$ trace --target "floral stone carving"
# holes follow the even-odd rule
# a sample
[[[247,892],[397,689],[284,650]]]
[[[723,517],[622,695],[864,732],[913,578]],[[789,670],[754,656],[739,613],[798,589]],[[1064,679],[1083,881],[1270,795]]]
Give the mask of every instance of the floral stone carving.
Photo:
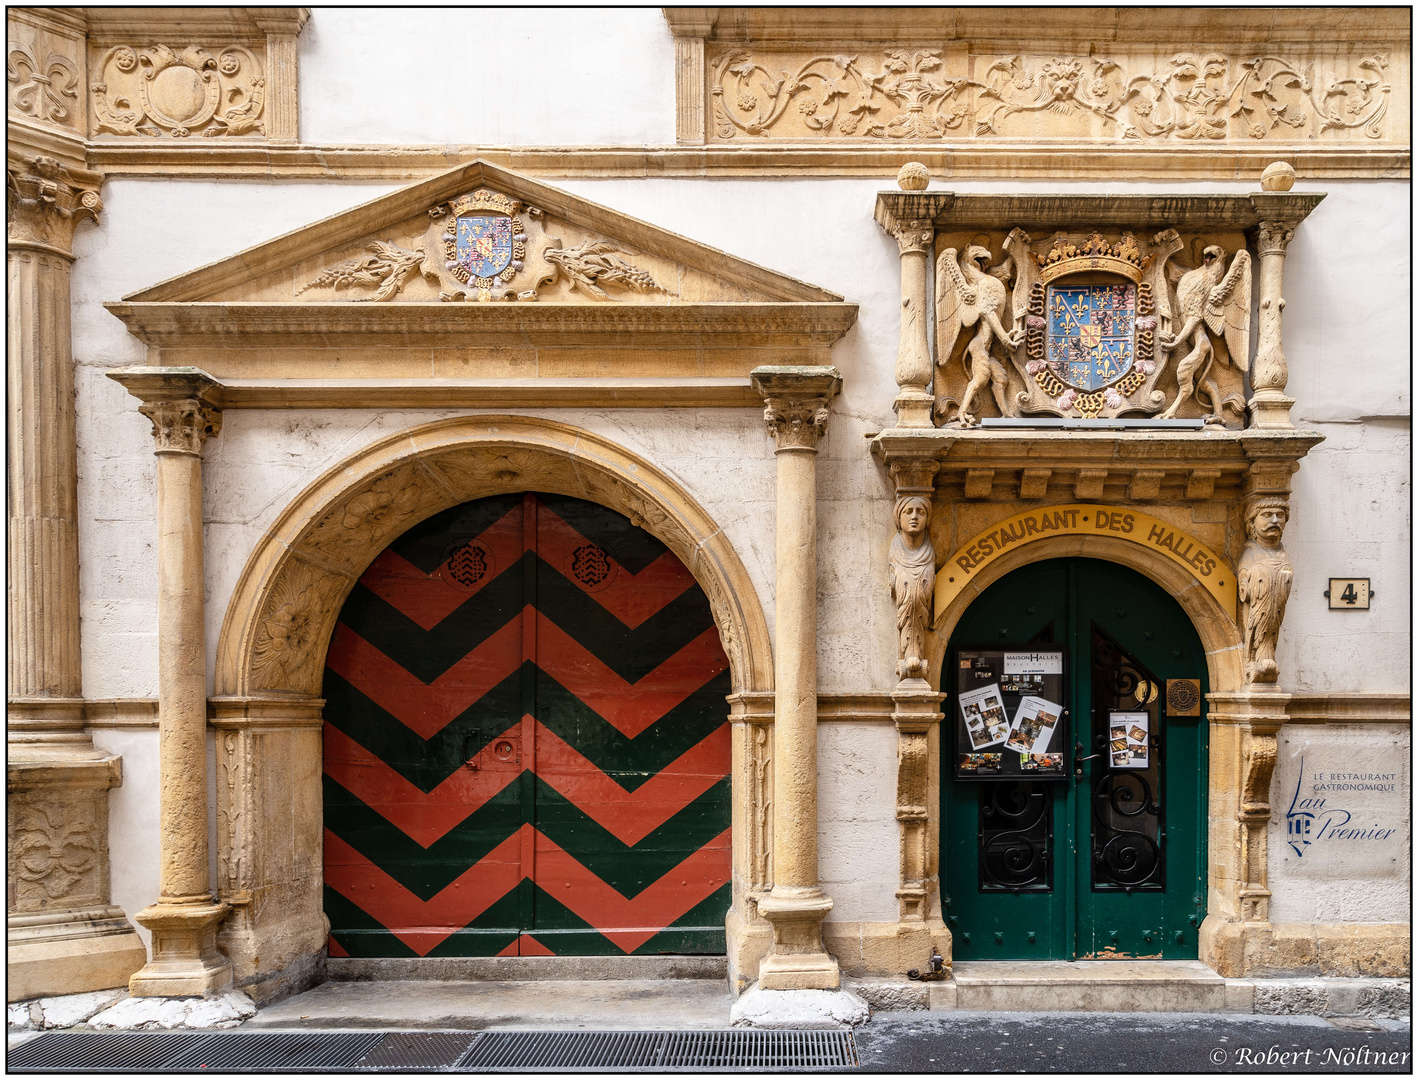
[[[1244,419],[1243,376],[1247,369],[1250,326],[1250,258],[1238,249],[1227,270],[1223,248],[1196,240],[1201,249],[1198,267],[1185,271],[1170,260],[1186,246],[1175,229],[1166,229],[1145,242],[1126,231],[1113,240],[1100,234],[1055,234],[1046,246],[1016,227],[1004,238],[1005,261],[986,270],[993,258],[988,247],[971,242],[959,258],[956,247],[945,247],[938,260],[936,278],[937,343],[934,416],[937,423],[970,428],[984,416],[1016,417],[1039,415],[1086,417],[1204,415],[1198,397],[1206,398],[1206,421],[1240,428]]]
[[[371,254],[353,257],[327,269],[295,293],[300,295],[310,289],[318,287],[330,287],[337,291],[355,286],[373,286],[376,290],[373,294],[356,300],[381,301],[391,299],[399,293],[410,278],[424,263],[425,255],[422,249],[411,251],[388,242],[374,241],[368,246]]]
[[[25,912],[105,900],[105,883],[100,878],[101,865],[93,795],[74,790],[62,799],[47,800],[33,796],[11,807],[17,818],[10,828],[10,874],[14,911]]]
[[[1276,131],[1306,139],[1354,131],[1372,139],[1383,138],[1390,87],[1387,54],[1308,61],[1271,55],[1229,56],[1218,53],[1177,53],[1168,58],[975,54],[963,47],[888,49],[875,56],[729,48],[713,58],[710,96],[716,137],[820,137],[919,140],[1004,137],[1039,134],[1145,141],[1172,139],[1197,142],[1262,140]]]
[[[264,134],[263,114],[267,81],[260,61],[250,49],[232,44],[213,52],[194,44],[178,51],[160,43],[141,50],[125,43],[106,50],[91,71],[96,80],[90,86],[94,134],[146,137],[186,137],[197,132],[208,137]]]

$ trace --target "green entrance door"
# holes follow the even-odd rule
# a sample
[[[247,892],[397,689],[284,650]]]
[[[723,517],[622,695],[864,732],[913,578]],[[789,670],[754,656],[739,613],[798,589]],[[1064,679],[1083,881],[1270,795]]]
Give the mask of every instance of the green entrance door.
[[[953,633],[941,685],[950,695],[942,735],[942,901],[956,960],[1196,958],[1205,902],[1206,773],[1205,653],[1183,609],[1161,587],[1126,567],[1091,559],[1053,559],[1021,568],[988,588],[966,611]],[[958,746],[955,672],[979,651],[1045,644],[1063,648],[1067,744],[1057,738],[1047,749],[1065,753],[1065,778],[1050,780],[958,779],[957,755],[980,747]],[[1169,707],[1167,680],[1199,680],[1201,708],[1179,684]]]

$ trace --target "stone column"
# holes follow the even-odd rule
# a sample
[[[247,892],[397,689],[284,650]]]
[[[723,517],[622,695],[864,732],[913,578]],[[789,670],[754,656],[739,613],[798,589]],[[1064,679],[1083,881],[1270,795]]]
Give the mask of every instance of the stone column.
[[[839,967],[822,943],[821,924],[833,903],[819,888],[817,850],[816,455],[828,416],[828,404],[841,387],[840,374],[832,367],[759,367],[752,372],[754,388],[766,399],[765,419],[777,445],[776,514],[775,687],[773,770],[773,888],[759,904],[759,912],[773,925],[773,950],[759,964],[759,986],[764,989],[836,989],[840,982]]]
[[[1252,396],[1250,400],[1251,426],[1259,428],[1293,428],[1289,412],[1295,401],[1284,393],[1288,380],[1288,368],[1282,345],[1283,283],[1285,257],[1296,227],[1322,197],[1287,193],[1294,182],[1294,171],[1288,164],[1277,162],[1266,169],[1262,179],[1263,192],[1250,195],[1250,199],[1259,219],[1254,236],[1258,260],[1259,315],[1257,353],[1251,369]]]
[[[71,243],[76,225],[99,214],[101,174],[66,166],[46,155],[8,158],[8,540],[9,603],[7,752],[8,854],[7,891],[8,1000],[121,987],[147,956],[141,941],[121,910],[109,903],[107,790],[121,782],[121,760],[97,750],[84,726],[81,680],[74,378],[70,326]]]
[[[930,220],[916,219],[897,222],[891,231],[900,252],[902,298],[898,353],[894,375],[900,389],[893,407],[898,416],[897,427],[934,427],[932,412],[934,402],[930,391],[933,369],[927,336],[928,310],[928,261],[935,230]]]
[[[207,699],[205,667],[201,452],[206,439],[219,431],[220,413],[214,406],[219,385],[194,368],[145,368],[109,373],[143,401],[139,410],[150,419],[156,444],[159,590],[158,600],[160,803],[160,896],[134,918],[152,932],[152,960],[129,981],[133,995],[175,996],[208,994],[226,987],[232,980],[231,964],[216,948],[217,926],[230,908],[213,897],[209,868],[207,760]]]

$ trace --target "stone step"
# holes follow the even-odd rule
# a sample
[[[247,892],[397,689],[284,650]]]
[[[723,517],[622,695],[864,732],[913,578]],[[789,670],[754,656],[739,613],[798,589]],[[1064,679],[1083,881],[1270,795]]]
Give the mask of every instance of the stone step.
[[[931,1007],[998,1012],[1086,1011],[1091,1012],[1251,1012],[1253,987],[1238,980],[1234,986],[1199,961],[1138,961],[1026,961],[1022,962],[988,961],[957,962],[953,967],[954,994],[941,983],[931,995]]]
[[[727,958],[723,956],[553,956],[507,957],[385,958],[328,958],[327,977],[330,981],[353,982],[400,980],[527,982],[532,981],[677,980],[727,980]]]

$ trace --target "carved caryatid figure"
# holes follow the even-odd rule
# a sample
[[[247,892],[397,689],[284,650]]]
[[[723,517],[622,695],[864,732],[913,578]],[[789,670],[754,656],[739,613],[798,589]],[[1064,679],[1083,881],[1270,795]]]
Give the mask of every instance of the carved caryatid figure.
[[[937,364],[943,368],[951,362],[961,329],[978,325],[979,329],[964,349],[963,358],[969,380],[966,391],[953,419],[961,427],[973,426],[977,421],[971,410],[976,396],[988,382],[1002,417],[1012,415],[1006,402],[1007,372],[1003,364],[990,354],[996,339],[1012,348],[1017,347],[1023,337],[1023,329],[1006,330],[999,317],[1006,300],[1006,282],[1014,276],[1014,257],[986,271],[983,266],[992,258],[988,248],[970,244],[958,262],[956,248],[947,248],[940,254],[936,270]],[[937,420],[945,422],[946,399],[937,393],[935,412]]]
[[[898,498],[895,513],[897,532],[890,549],[889,564],[891,594],[896,606],[898,634],[898,677],[903,680],[925,678],[926,633],[930,623],[934,577],[934,549],[929,536],[930,500],[921,494]]]
[[[1163,349],[1172,352],[1189,346],[1188,352],[1177,362],[1178,395],[1161,418],[1172,418],[1193,395],[1204,389],[1210,404],[1209,422],[1222,422],[1222,403],[1219,387],[1210,376],[1212,362],[1219,356],[1209,335],[1224,339],[1231,364],[1244,374],[1249,371],[1249,346],[1251,281],[1249,253],[1243,249],[1237,251],[1227,271],[1224,260],[1225,251],[1212,244],[1204,249],[1201,266],[1182,274],[1177,284],[1177,300],[1182,326],[1175,335],[1161,334],[1158,340]]]
[[[1248,683],[1272,683],[1277,681],[1276,644],[1291,586],[1293,574],[1291,565],[1280,541],[1289,515],[1285,499],[1274,497],[1261,499],[1249,505],[1247,513],[1247,542],[1239,563],[1237,580],[1246,660],[1246,679]]]

